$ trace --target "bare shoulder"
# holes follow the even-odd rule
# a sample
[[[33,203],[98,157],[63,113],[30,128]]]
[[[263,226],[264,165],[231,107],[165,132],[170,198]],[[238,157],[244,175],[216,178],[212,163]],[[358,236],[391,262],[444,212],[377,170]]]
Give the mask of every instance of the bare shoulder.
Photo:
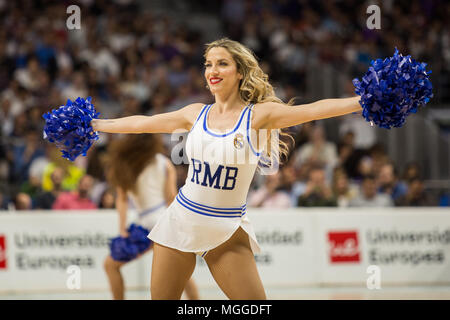
[[[205,104],[203,103],[192,103],[194,104],[190,104],[182,108],[181,110],[184,110],[184,112],[195,112],[200,111]]]
[[[161,114],[162,127],[165,124],[171,128],[163,132],[167,133],[174,132],[179,130],[184,131],[189,131],[191,128],[202,108],[206,104],[200,103],[194,103],[185,106],[175,111],[165,113]],[[166,122],[171,122],[167,124]]]
[[[203,103],[195,103],[188,105],[179,110],[184,112],[182,113],[189,114],[197,114],[202,108],[202,107],[206,105]]]
[[[264,103],[259,103],[255,104],[254,109],[257,110],[255,109],[261,110],[258,112],[268,112],[274,108],[283,107],[287,106],[286,105],[282,103],[272,102],[262,102]]]
[[[193,103],[182,108],[177,112],[181,113],[183,117],[186,121],[186,129],[189,130],[192,126],[197,118],[201,110],[205,104],[203,103]]]
[[[286,107],[284,104],[275,102],[265,102],[261,103],[258,103],[253,107],[252,126],[253,129],[259,129],[266,128],[270,119],[271,114],[277,109],[280,108]]]

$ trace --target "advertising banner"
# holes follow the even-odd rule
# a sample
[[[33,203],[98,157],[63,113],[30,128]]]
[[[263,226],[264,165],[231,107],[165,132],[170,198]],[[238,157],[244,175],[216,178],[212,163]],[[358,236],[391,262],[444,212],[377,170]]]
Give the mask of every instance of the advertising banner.
[[[447,208],[398,208],[386,209],[366,208],[341,211],[323,209],[315,215],[317,228],[318,262],[321,276],[320,283],[325,284],[361,284],[365,286],[371,275],[379,276],[382,283],[389,284],[437,284],[450,283],[450,216]]]
[[[55,291],[78,290],[108,290],[108,283],[103,267],[103,261],[109,253],[108,240],[118,235],[117,218],[117,213],[113,211],[102,212],[94,211],[72,212],[53,212],[41,212],[6,214],[0,215],[0,291],[31,291],[38,290]],[[145,285],[149,286],[149,266],[151,262],[151,256],[124,266],[124,275],[127,286],[133,287]]]
[[[384,285],[441,284],[450,283],[450,213],[448,209],[440,208],[338,209],[319,208],[313,209],[265,210],[249,208],[248,214],[262,251],[255,258],[259,273],[266,287],[284,287],[330,285],[380,286]],[[79,212],[57,211],[32,211],[0,214],[0,293],[8,292],[45,291],[66,292],[70,290],[109,290],[109,284],[103,266],[105,257],[109,254],[108,240],[118,235],[118,216],[115,210],[96,210]],[[146,290],[150,288],[152,252],[137,260],[125,265],[122,269],[126,287]],[[197,265],[193,275],[199,287],[216,287],[215,283],[203,258],[197,257]],[[129,222],[136,220],[132,211],[129,215]]]
[[[261,248],[261,253],[255,256],[258,271],[264,284],[268,286],[285,286],[312,285],[317,282],[317,269],[314,264],[314,238],[312,222],[312,218],[309,213],[301,212],[296,209],[271,210],[255,209],[249,208],[248,214],[259,244]],[[214,286],[216,285],[203,258],[197,258],[197,266],[194,276],[199,285],[206,286]]]

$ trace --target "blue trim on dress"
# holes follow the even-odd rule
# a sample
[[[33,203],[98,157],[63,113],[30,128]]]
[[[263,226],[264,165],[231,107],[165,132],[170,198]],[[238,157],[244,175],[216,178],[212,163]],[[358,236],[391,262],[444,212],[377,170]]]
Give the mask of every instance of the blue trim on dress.
[[[241,214],[231,214],[222,215],[214,214],[210,214],[196,210],[187,206],[187,205],[180,200],[180,197],[177,196],[176,198],[177,200],[180,204],[181,205],[187,209],[193,212],[203,215],[215,217],[230,218],[239,218],[245,214],[245,213],[241,215]]]
[[[220,208],[205,206],[190,200],[185,197],[180,190],[176,197],[176,199],[180,205],[193,212],[204,215],[209,216],[215,217],[234,218],[238,218],[244,216],[246,213],[246,204],[241,207],[237,208]],[[236,211],[227,212],[219,210],[229,210],[231,209]],[[206,207],[213,208],[213,210],[205,208]]]
[[[248,109],[248,106],[245,107],[241,112],[240,117],[239,115],[239,120],[237,124],[232,131],[227,133],[221,134],[219,134],[212,132],[208,129],[207,120],[208,114],[212,106],[213,105],[209,105],[204,117],[203,128],[206,132],[215,137],[225,137],[235,132],[239,127],[241,123],[246,110]]]
[[[193,125],[189,131],[190,132],[192,131],[199,120],[204,112],[210,105],[207,105],[203,106],[201,111]]]
[[[157,210],[166,205],[166,203],[164,200],[163,202],[159,204],[149,208],[145,210],[138,214],[140,218],[148,214]]]
[[[212,209],[217,210],[233,210],[237,211],[241,210],[246,207],[246,204],[240,207],[234,207],[228,208],[218,207],[214,207],[201,204],[197,202],[193,201],[189,199],[183,194],[182,189],[180,189],[179,192],[182,197],[193,204],[197,205],[204,208],[206,210]]]
[[[194,204],[188,199],[181,194],[176,195],[179,197],[181,201],[185,203],[186,205],[196,209],[204,211],[208,213],[218,214],[233,215],[241,215],[242,212],[245,207],[242,209],[235,211],[228,211],[230,212],[224,211],[220,211],[220,208],[215,209],[215,211],[213,210],[206,209],[200,206]]]
[[[250,108],[249,109],[247,117],[247,126],[246,130],[247,140],[250,147],[250,148],[254,154],[255,155],[259,157],[261,155],[262,151],[260,152],[255,151],[255,150],[252,145],[250,138],[249,132],[250,126],[251,112],[254,105],[252,104]]]
[[[211,210],[207,210],[199,206],[197,206],[191,203],[185,198],[183,198],[180,194],[179,196],[180,200],[184,202],[187,205],[193,208],[207,212],[217,214],[234,215],[238,214],[239,215],[241,214],[242,210],[238,211],[232,211],[228,212],[224,211],[220,211],[216,210],[216,211]]]

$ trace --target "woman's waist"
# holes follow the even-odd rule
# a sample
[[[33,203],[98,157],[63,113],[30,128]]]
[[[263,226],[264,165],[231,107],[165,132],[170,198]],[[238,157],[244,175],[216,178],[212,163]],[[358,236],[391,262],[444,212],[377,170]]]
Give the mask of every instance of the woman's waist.
[[[221,208],[231,208],[235,209],[243,207],[247,201],[247,192],[248,188],[235,188],[231,190],[228,190],[220,188],[215,188],[198,185],[189,181],[180,189],[178,194],[182,196],[191,201],[199,203],[203,205]]]
[[[200,194],[197,192],[193,192],[187,188],[184,187],[179,190],[175,201],[184,208],[196,213],[209,216],[226,217],[242,217],[246,212],[246,199],[236,198],[229,198],[219,194],[213,194],[206,192]]]

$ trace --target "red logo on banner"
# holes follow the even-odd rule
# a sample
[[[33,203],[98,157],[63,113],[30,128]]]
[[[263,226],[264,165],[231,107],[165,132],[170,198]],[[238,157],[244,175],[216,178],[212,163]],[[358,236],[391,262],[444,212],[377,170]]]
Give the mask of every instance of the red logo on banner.
[[[0,235],[0,269],[6,269],[6,261],[7,263],[6,256],[6,239],[4,235]]]
[[[330,251],[330,257],[331,263],[339,263],[356,262],[360,262],[360,254],[358,246],[358,235],[356,231],[332,232],[331,230],[328,234],[328,238]]]

